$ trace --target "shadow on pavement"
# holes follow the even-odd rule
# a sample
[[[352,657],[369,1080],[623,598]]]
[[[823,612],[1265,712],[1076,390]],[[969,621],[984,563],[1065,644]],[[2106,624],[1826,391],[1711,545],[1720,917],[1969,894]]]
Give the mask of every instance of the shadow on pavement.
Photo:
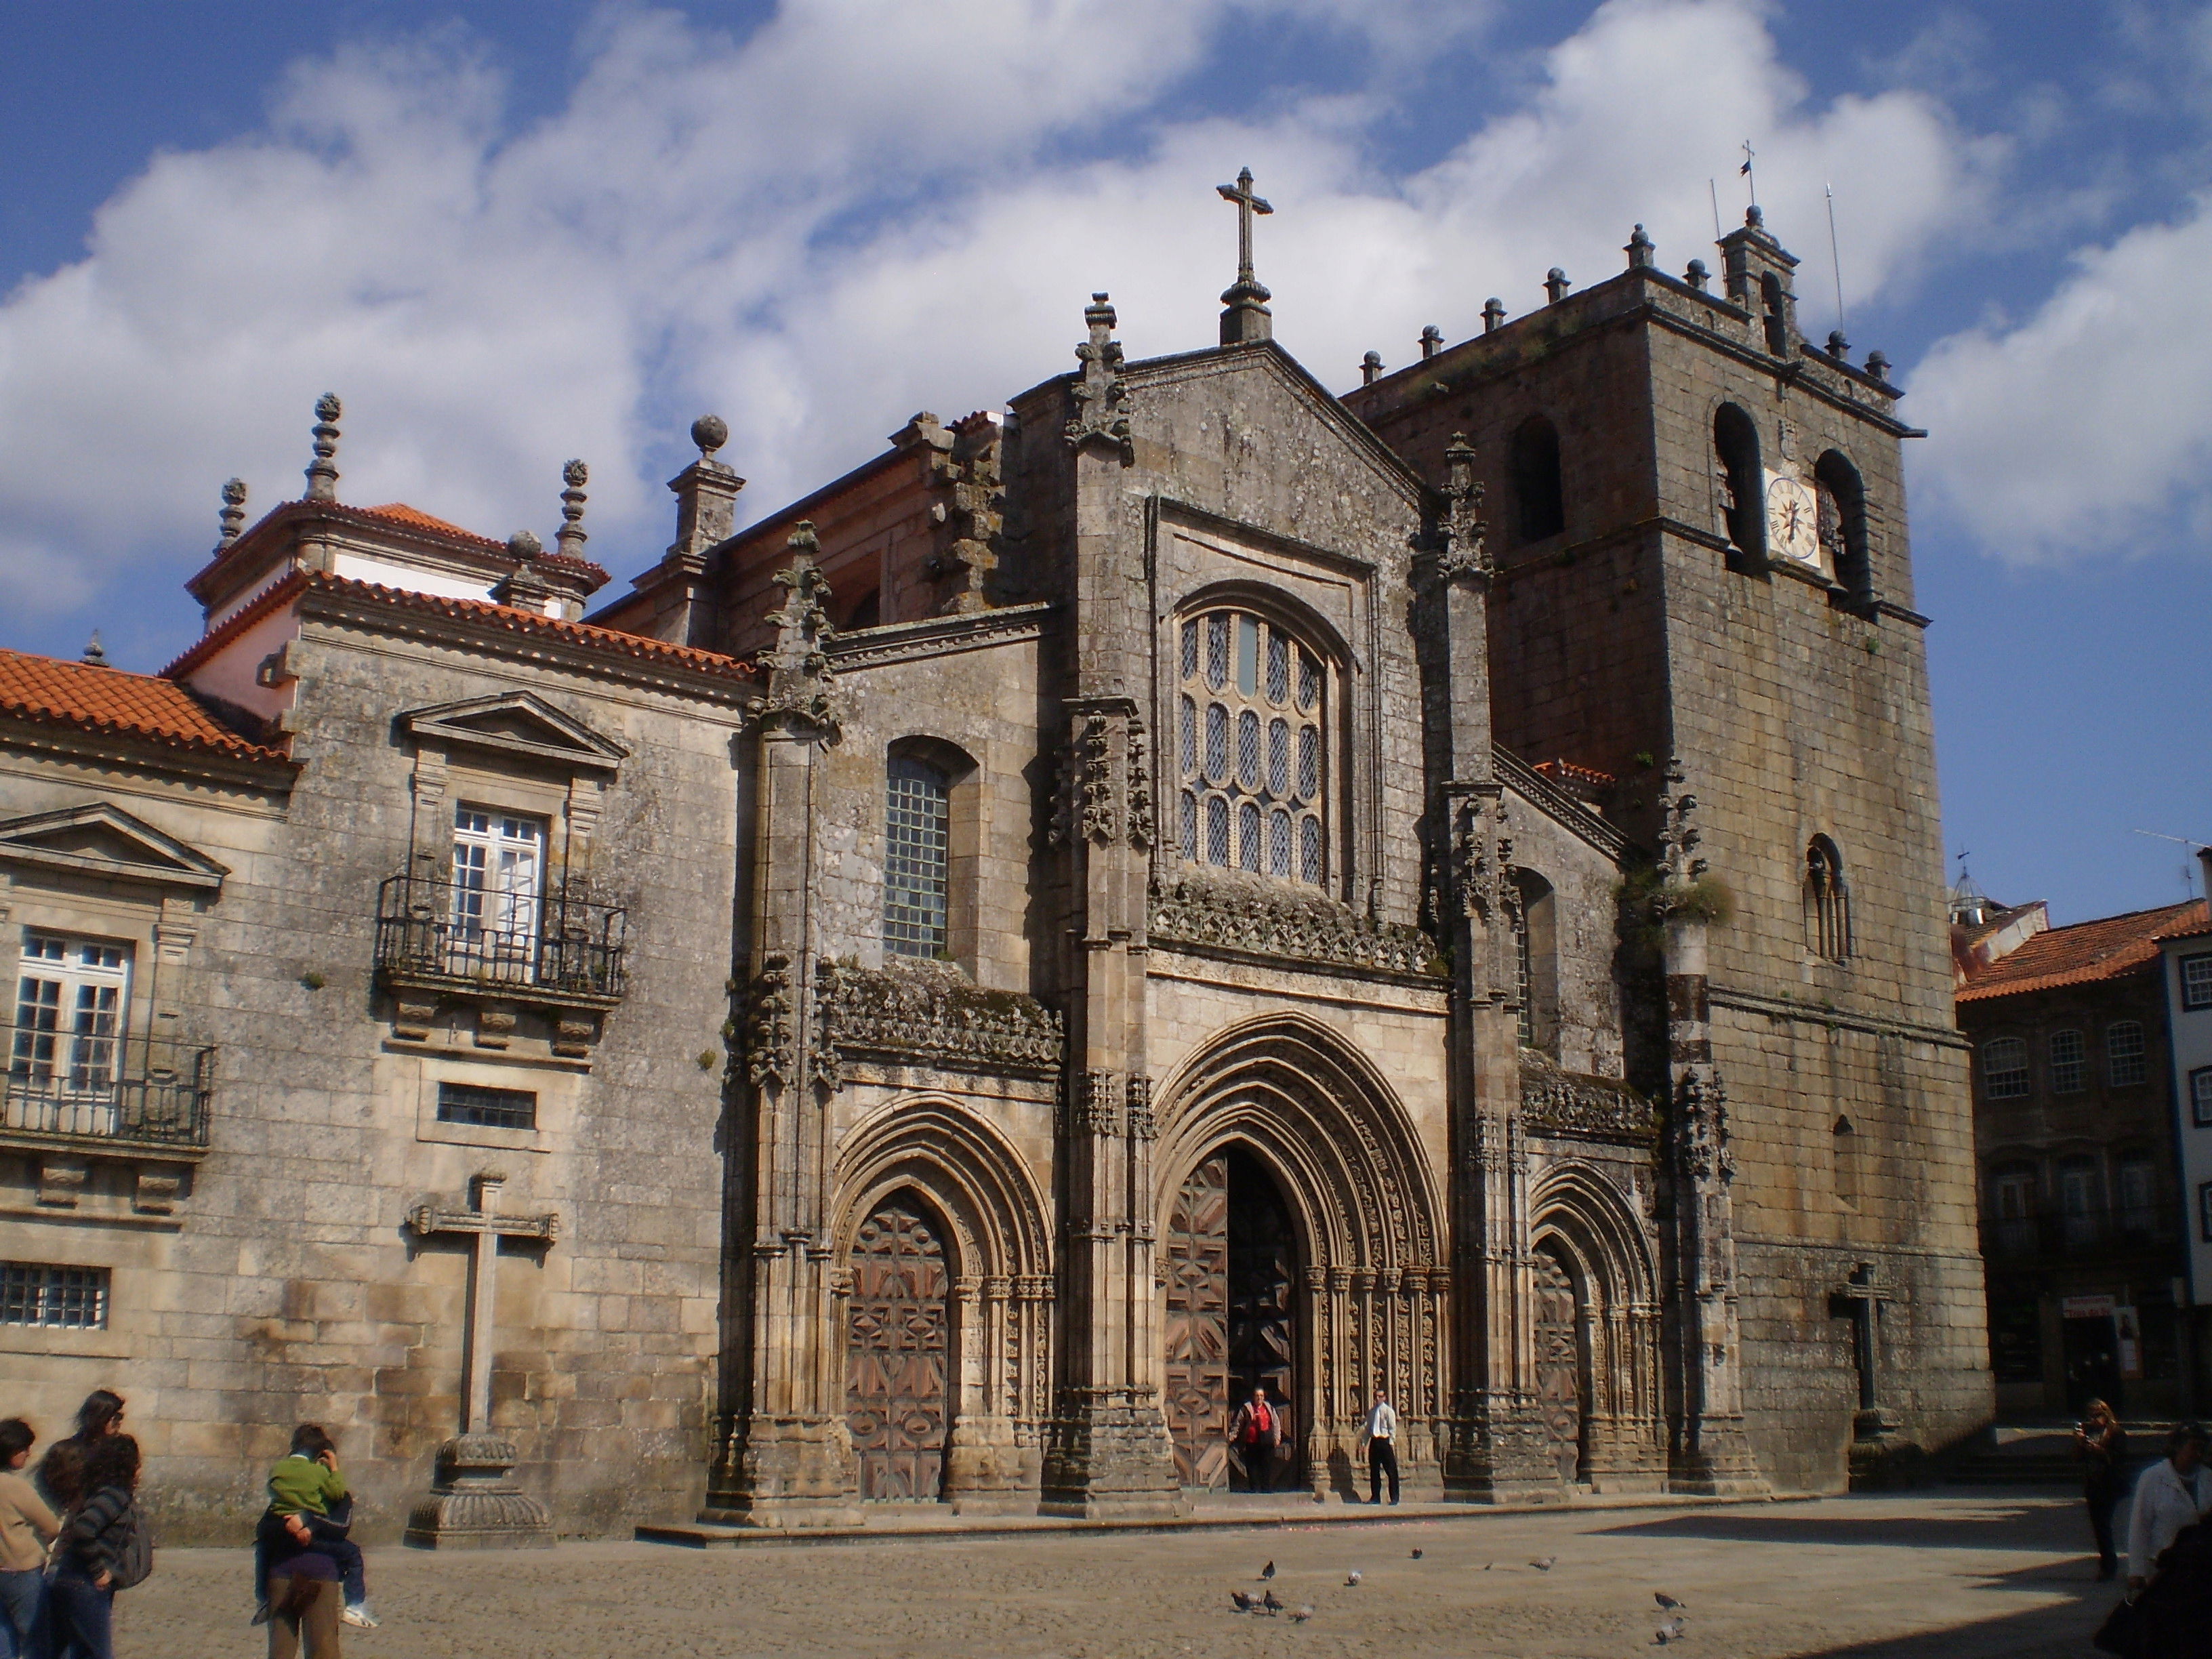
[[[2109,1593],[2087,1597],[2075,1603],[1917,1634],[1804,1652],[1800,1659],[2097,1659],[2089,1640],[2108,1613],[2113,1596]]]
[[[1947,1548],[2072,1551],[2087,1547],[2086,1525],[2072,1507],[2043,1506],[1948,1519],[1918,1516],[1808,1516],[1747,1514],[1741,1512],[1682,1515],[1598,1529],[1595,1535],[1658,1537],[1793,1545],[1820,1544]]]

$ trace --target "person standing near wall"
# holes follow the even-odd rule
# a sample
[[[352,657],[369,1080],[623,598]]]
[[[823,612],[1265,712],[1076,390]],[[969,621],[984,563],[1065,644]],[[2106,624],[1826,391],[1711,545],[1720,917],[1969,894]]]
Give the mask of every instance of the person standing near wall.
[[[88,1395],[78,1410],[76,1433],[52,1444],[40,1465],[37,1478],[49,1501],[58,1510],[68,1510],[82,1497],[82,1468],[94,1445],[103,1437],[120,1433],[126,1404],[120,1395],[103,1388]]]
[[[0,1419],[0,1659],[43,1659],[46,1651],[45,1568],[47,1549],[59,1533],[61,1522],[22,1473],[36,1434],[22,1419]]]
[[[1363,1426],[1362,1436],[1366,1443],[1370,1486],[1370,1503],[1380,1505],[1386,1474],[1391,1504],[1395,1505],[1400,1502],[1400,1474],[1394,1448],[1398,1419],[1386,1392],[1378,1389],[1373,1397],[1373,1404]]]
[[[150,1552],[137,1498],[141,1460],[137,1441],[129,1435],[101,1437],[85,1456],[81,1471],[82,1498],[67,1514],[51,1586],[52,1635],[55,1650],[79,1659],[112,1659],[112,1605],[116,1591],[141,1583],[150,1565]]]
[[[2108,1582],[2118,1576],[2118,1560],[2114,1535],[2115,1510],[2121,1498],[2127,1461],[2126,1437],[2110,1406],[2100,1398],[2087,1401],[2085,1419],[2075,1428],[2075,1452],[2083,1464],[2084,1496],[2099,1553],[2098,1582]]]

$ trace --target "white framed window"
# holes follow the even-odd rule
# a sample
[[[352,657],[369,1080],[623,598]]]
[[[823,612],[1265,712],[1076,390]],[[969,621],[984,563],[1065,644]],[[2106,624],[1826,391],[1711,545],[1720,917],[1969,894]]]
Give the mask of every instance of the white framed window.
[[[884,870],[884,939],[885,949],[894,954],[933,959],[946,954],[950,878],[950,781],[943,770],[910,756],[893,755],[888,763],[887,846]]]
[[[127,1029],[132,957],[129,944],[25,929],[9,1062],[10,1079],[42,1095],[111,1097],[121,1071],[121,1044]]]
[[[544,819],[464,804],[456,806],[452,854],[452,908],[448,947],[457,971],[527,980],[533,970],[539,931],[547,833]]]
[[[2146,1083],[2148,1073],[2145,1026],[2136,1021],[2115,1022],[2106,1029],[2107,1078],[2112,1087],[2134,1086]]]
[[[2078,1030],[2067,1029],[2051,1032],[2048,1041],[2050,1087],[2054,1094],[2081,1092],[2087,1085],[2086,1048],[2082,1035]]]
[[[33,1326],[104,1329],[108,1323],[109,1272],[105,1267],[83,1267],[41,1263],[0,1261],[0,1326]]]
[[[2181,957],[2179,964],[2183,1009],[2191,1011],[2212,1008],[2212,953]]]
[[[2023,1098],[2028,1095],[2029,1086],[2026,1042],[2017,1037],[2001,1037],[1987,1041],[1982,1047],[1983,1089],[1984,1098],[1992,1101]]]
[[[1181,621],[1176,710],[1179,850],[1184,860],[1315,885],[1327,884],[1327,677],[1322,659],[1288,630],[1250,611],[1219,608]]]
[[[2212,1127],[2212,1066],[2193,1069],[2187,1078],[2193,1126],[2202,1127]]]
[[[2151,1158],[2137,1154],[2124,1158],[2117,1167],[2120,1232],[2131,1237],[2145,1237],[2156,1231],[2155,1190],[2155,1169]]]

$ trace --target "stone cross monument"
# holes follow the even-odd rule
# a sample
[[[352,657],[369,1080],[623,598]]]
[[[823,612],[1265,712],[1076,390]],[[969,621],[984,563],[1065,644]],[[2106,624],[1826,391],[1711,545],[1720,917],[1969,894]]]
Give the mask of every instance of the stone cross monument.
[[[513,1443],[493,1432],[490,1418],[499,1239],[504,1235],[551,1242],[558,1237],[558,1217],[550,1212],[532,1216],[503,1213],[499,1207],[505,1175],[485,1171],[472,1178],[469,1208],[452,1211],[429,1200],[416,1204],[407,1215],[406,1228],[419,1237],[465,1237],[471,1241],[472,1255],[467,1289],[460,1433],[441,1448],[432,1492],[414,1507],[404,1541],[425,1548],[550,1547],[553,1541],[550,1514],[543,1502],[518,1490],[510,1475],[518,1455]]]

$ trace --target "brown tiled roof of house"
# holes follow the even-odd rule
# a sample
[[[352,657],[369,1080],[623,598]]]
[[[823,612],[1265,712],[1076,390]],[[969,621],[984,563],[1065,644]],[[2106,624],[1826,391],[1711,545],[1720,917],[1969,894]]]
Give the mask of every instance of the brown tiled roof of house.
[[[2135,912],[2042,932],[1987,966],[1975,971],[1956,996],[1962,1002],[2118,978],[2147,968],[2158,958],[2160,940],[2171,934],[2193,931],[2212,921],[2204,901]]]
[[[507,632],[564,641],[590,648],[726,678],[757,679],[759,671],[741,659],[588,623],[568,622],[495,602],[434,595],[319,573],[295,572],[229,617],[161,671],[164,677],[182,678],[269,612],[310,589],[371,599],[394,607],[434,613],[494,627]]]
[[[184,687],[168,679],[108,667],[0,649],[0,716],[122,736],[186,750],[257,763],[285,763],[288,758],[282,750],[248,740],[221,722]]]
[[[464,541],[480,544],[489,549],[504,550],[505,544],[494,538],[485,537],[433,516],[406,503],[395,502],[352,510],[372,516],[386,519]]]

